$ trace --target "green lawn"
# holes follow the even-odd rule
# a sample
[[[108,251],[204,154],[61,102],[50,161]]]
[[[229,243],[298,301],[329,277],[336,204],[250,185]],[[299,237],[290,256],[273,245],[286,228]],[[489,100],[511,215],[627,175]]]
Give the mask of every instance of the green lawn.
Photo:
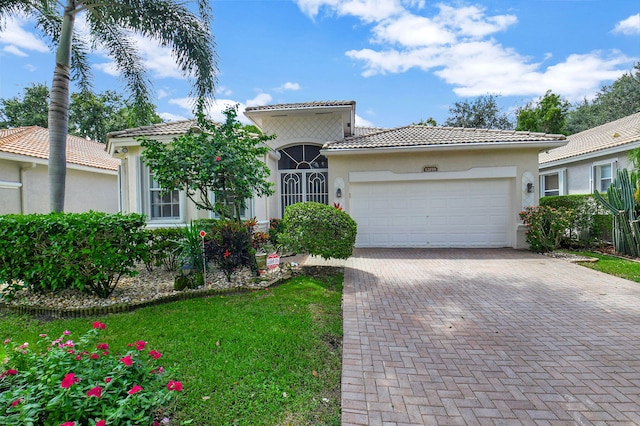
[[[640,282],[640,263],[608,255],[591,252],[571,252],[580,255],[594,257],[600,259],[596,262],[581,262],[580,265],[603,272],[612,275],[638,282]]]
[[[173,423],[192,419],[194,425],[232,425],[340,424],[340,391],[342,324],[341,315],[342,275],[321,279],[298,277],[276,287],[240,295],[230,295],[172,303],[138,310],[130,313],[80,319],[41,322],[25,317],[5,314],[0,319],[0,339],[11,338],[13,342],[35,341],[39,333],[57,336],[69,329],[76,337],[85,333],[96,319],[107,324],[107,328],[100,336],[114,350],[125,349],[127,344],[139,340],[148,341],[150,346],[162,352],[165,365],[172,373],[170,378],[184,382],[184,390],[171,408]]]

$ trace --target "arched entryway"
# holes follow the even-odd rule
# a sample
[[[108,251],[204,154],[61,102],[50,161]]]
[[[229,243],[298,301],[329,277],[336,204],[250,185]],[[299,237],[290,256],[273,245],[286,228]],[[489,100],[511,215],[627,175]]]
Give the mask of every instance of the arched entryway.
[[[302,144],[284,148],[279,151],[281,157],[278,163],[279,179],[280,207],[282,216],[287,206],[300,202],[311,201],[328,204],[328,165],[326,157],[320,153],[321,146],[306,144]]]

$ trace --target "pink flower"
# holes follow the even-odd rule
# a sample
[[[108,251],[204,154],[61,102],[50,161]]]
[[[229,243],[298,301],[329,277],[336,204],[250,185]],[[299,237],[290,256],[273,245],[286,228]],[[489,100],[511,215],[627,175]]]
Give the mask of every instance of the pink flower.
[[[96,353],[92,353],[90,356],[90,358],[96,360],[94,359],[99,359],[99,355]]]
[[[155,350],[151,350],[150,352],[149,350],[149,356],[150,356],[155,359],[159,359],[162,355],[161,353]]]
[[[143,341],[137,341],[136,343],[135,341],[135,346],[138,351],[140,351],[144,350],[145,346],[146,346],[147,342]]]
[[[65,422],[59,425],[62,426],[75,426],[75,422],[71,421],[69,422]]]
[[[96,396],[94,397],[100,398],[102,393],[103,388],[102,388],[98,386],[93,387],[95,388],[90,389],[87,393],[87,397]]]
[[[106,329],[106,325],[103,323],[97,321],[93,323],[93,328],[96,329]]]
[[[170,380],[167,385],[167,389],[171,391],[182,391],[183,387],[182,383],[178,381],[174,381]]]
[[[63,331],[63,335],[69,335],[72,333],[68,330],[64,330],[66,331]]]
[[[216,156],[216,161],[221,161],[221,157],[220,156]]]
[[[5,372],[6,375],[15,375],[19,372],[15,369],[10,369]]]
[[[16,407],[22,400],[23,399],[19,398],[18,399],[12,402],[11,405],[12,407]]]
[[[127,394],[132,395],[139,392],[143,390],[144,389],[140,386],[136,384],[137,385],[134,385],[132,389],[127,392],[129,393]]]
[[[112,380],[112,378],[108,377],[104,379],[105,383],[110,383]]]
[[[99,343],[96,348],[102,350],[108,350],[108,344],[106,343]]]
[[[70,388],[75,382],[76,384],[76,379],[74,373],[67,373],[61,383],[61,387],[64,388]]]
[[[119,360],[127,366],[131,366],[133,363],[133,359],[132,361],[131,355],[127,355],[126,357],[119,358],[121,359]]]
[[[43,337],[41,338],[47,337],[47,334],[39,334],[39,337]]]
[[[97,421],[95,426],[106,426],[106,421],[104,420],[99,420]]]
[[[4,341],[4,345],[7,345],[11,340],[8,338],[7,337]]]
[[[75,358],[78,362],[79,361],[82,359],[82,355],[80,354],[78,356],[77,354]]]

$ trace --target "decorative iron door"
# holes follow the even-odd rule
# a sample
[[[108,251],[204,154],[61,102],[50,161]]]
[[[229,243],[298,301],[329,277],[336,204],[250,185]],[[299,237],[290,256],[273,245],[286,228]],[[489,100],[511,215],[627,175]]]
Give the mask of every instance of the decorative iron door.
[[[319,203],[328,204],[328,189],[327,185],[328,175],[328,171],[318,170],[297,170],[293,171],[280,171],[281,208],[282,215],[284,215],[285,208],[290,205],[300,202],[314,201]]]

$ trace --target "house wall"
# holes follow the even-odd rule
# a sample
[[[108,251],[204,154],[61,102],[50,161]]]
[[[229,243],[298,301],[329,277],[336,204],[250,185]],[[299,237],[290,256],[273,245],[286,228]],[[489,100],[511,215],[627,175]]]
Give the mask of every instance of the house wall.
[[[0,214],[5,214],[20,213],[21,209],[21,195],[22,191],[20,177],[20,164],[12,161],[0,160]]]
[[[526,181],[523,183],[523,176],[528,176],[532,182],[538,182],[538,151],[534,149],[482,149],[478,150],[460,150],[442,151],[432,150],[427,152],[411,151],[397,152],[400,150],[375,153],[339,155],[328,151],[329,167],[329,189],[330,203],[339,202],[349,213],[349,172],[386,171],[399,174],[420,173],[432,173],[434,179],[444,172],[464,172],[474,168],[491,168],[507,166],[515,166],[515,175],[512,179],[511,194],[512,205],[509,228],[511,230],[510,239],[516,248],[526,248],[524,229],[518,215],[526,205],[536,205],[538,201],[537,190],[530,194],[526,193]],[[336,187],[342,185],[343,198],[336,199]],[[437,172],[423,172],[425,166],[437,166]]]
[[[567,194],[588,194],[593,193],[593,186],[591,182],[593,167],[597,164],[611,162],[615,163],[615,169],[619,169],[626,168],[631,169],[633,166],[627,157],[626,153],[618,153],[610,155],[592,158],[585,160],[569,163],[562,166],[549,167],[541,168],[539,172],[543,173],[547,170],[554,170],[560,168],[566,168],[565,176],[566,184]]]

